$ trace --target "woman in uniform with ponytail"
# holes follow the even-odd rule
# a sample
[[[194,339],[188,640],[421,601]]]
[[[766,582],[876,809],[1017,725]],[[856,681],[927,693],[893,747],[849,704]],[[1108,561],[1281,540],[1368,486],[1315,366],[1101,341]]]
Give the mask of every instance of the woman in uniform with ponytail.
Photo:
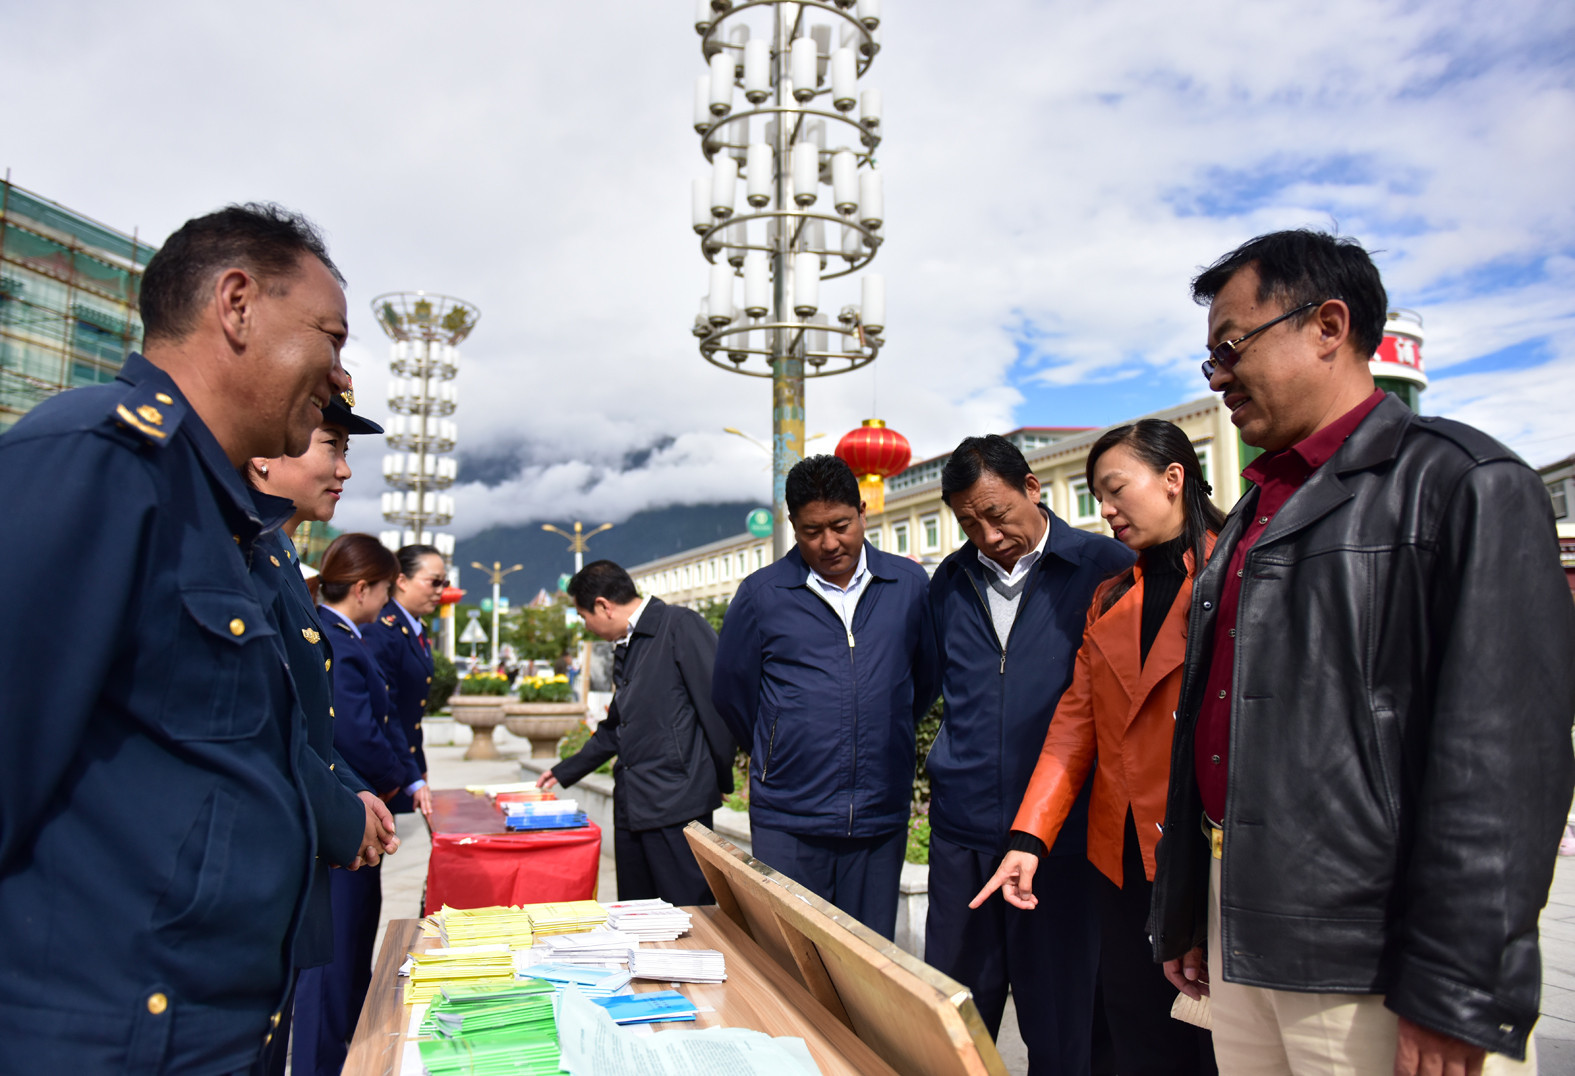
[[[361,630],[381,611],[400,568],[394,555],[369,534],[349,533],[335,539],[322,556],[318,574],[310,583],[316,594],[324,639],[331,647],[335,750],[385,803],[402,790],[413,794],[418,809],[430,803],[430,792],[417,769],[397,722],[390,721],[391,706],[385,677],[361,637]],[[333,871],[330,879],[334,928],[334,959],[330,965],[302,970],[298,981],[292,1071],[301,1076],[325,1076],[339,1073],[370,982],[372,953],[381,907],[380,867],[372,866],[353,871]]]

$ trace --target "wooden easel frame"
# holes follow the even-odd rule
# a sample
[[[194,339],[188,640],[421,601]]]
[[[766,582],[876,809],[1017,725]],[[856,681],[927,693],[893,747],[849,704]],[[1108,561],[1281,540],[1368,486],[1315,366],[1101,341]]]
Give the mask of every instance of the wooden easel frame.
[[[690,822],[684,832],[722,912],[896,1071],[913,1076],[1006,1076],[1006,1069],[966,987],[937,971],[771,867],[751,857],[698,822]]]

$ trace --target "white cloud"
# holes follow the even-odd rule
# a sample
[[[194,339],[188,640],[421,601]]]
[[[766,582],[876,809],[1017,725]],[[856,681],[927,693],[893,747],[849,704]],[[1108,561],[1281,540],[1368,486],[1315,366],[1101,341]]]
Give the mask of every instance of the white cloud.
[[[889,346],[873,370],[808,384],[808,429],[835,437],[877,408],[925,457],[985,428],[1079,421],[1077,414],[1022,413],[1019,386],[1143,378],[1158,407],[1195,394],[1204,318],[1186,294],[1193,271],[1256,232],[1333,221],[1377,251],[1395,304],[1422,309],[1429,327],[1428,362],[1436,370],[1539,339],[1550,360],[1539,370],[1441,379],[1426,407],[1477,422],[1534,460],[1567,451],[1568,385],[1575,349],[1575,206],[1566,192],[1575,157],[1575,92],[1566,53],[1575,7],[1550,1],[1483,10],[1469,3],[1073,3],[996,0],[983,6],[915,0],[890,4],[869,83],[885,92],[888,242],[874,266],[889,278]],[[365,305],[380,291],[421,288],[464,296],[484,312],[465,350],[458,421],[464,447],[522,443],[533,463],[502,487],[460,487],[459,534],[496,522],[582,515],[613,519],[658,503],[757,498],[769,487],[753,449],[719,432],[726,424],[769,434],[769,386],[704,364],[688,332],[706,268],[688,226],[688,180],[704,167],[689,121],[690,83],[703,69],[687,5],[620,0],[591,5],[281,2],[246,20],[194,0],[152,4],[12,5],[0,14],[0,57],[12,85],[49,87],[7,116],[7,160],[18,183],[117,226],[159,238],[191,215],[234,199],[271,198],[308,212],[324,226],[352,288],[355,375],[364,401],[384,396],[386,347]],[[377,450],[363,442],[342,522],[376,527]],[[1014,330],[1029,323],[1041,334],[1037,359],[1019,367]],[[625,453],[672,439],[635,474],[616,473]],[[852,298],[828,284],[828,302]]]

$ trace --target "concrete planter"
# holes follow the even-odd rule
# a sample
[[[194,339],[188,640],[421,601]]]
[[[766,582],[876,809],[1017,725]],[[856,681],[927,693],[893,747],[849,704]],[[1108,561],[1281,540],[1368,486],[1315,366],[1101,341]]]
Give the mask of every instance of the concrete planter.
[[[557,759],[557,743],[583,721],[586,714],[585,704],[581,702],[510,702],[503,707],[505,717],[504,724],[512,735],[530,740],[532,757],[538,759]]]
[[[457,694],[450,699],[450,709],[455,721],[469,726],[472,731],[472,741],[463,758],[467,760],[495,759],[499,756],[493,737],[494,729],[504,721],[505,696],[465,696]]]
[[[922,960],[928,907],[928,866],[904,862],[901,874],[895,944]],[[611,776],[592,773],[561,794],[575,799],[581,809],[603,829],[603,855],[611,856],[614,829],[612,799],[615,782]],[[721,807],[713,813],[713,830],[748,854],[752,849],[748,813]],[[530,758],[520,760],[521,779],[533,783],[539,775],[551,768],[555,759]]]

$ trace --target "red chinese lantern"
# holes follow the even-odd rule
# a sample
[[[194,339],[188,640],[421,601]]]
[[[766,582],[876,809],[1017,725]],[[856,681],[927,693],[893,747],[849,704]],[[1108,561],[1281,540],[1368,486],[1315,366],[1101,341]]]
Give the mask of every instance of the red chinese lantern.
[[[882,419],[865,419],[860,428],[851,431],[842,437],[834,453],[846,462],[859,478],[860,490],[868,512],[877,513],[884,509],[884,479],[896,475],[907,467],[911,459],[911,450],[908,440],[901,434],[888,428]]]

